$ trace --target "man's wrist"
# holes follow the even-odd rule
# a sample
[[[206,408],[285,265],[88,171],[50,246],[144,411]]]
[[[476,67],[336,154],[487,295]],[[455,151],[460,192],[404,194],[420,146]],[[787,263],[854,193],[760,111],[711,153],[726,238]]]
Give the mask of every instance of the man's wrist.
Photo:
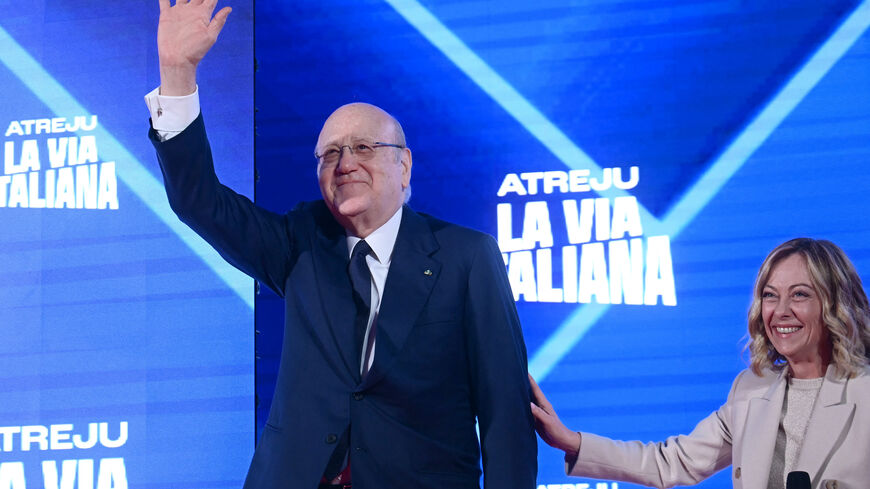
[[[159,94],[165,96],[185,96],[194,93],[196,89],[196,66],[176,66],[160,65],[160,71],[161,83],[159,89]]]

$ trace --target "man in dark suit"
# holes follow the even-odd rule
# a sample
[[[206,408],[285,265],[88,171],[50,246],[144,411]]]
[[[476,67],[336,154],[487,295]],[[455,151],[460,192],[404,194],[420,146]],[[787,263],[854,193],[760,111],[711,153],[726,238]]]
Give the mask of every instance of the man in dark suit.
[[[215,40],[230,11],[226,7],[212,18],[216,0],[179,0],[175,7],[162,0],[158,36],[162,85],[146,97],[152,113],[152,137],[160,162],[170,203],[177,214],[233,264],[285,298],[286,318],[281,364],[270,415],[249,470],[245,488],[313,488],[317,487],[466,489],[479,487],[481,451],[485,488],[531,488],[535,485],[536,451],[522,334],[499,250],[490,236],[415,212],[406,204],[413,162],[400,125],[392,116],[372,105],[356,103],[338,108],[325,122],[315,148],[322,201],[302,203],[282,216],[262,209],[217,182],[197,97],[194,70]]]

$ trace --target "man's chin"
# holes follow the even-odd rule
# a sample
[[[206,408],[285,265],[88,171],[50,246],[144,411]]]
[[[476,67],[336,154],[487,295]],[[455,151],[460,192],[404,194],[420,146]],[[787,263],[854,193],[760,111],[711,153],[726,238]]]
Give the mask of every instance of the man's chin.
[[[368,207],[365,203],[361,201],[363,199],[350,199],[339,202],[334,202],[332,210],[336,218],[353,218],[360,215],[366,211]]]

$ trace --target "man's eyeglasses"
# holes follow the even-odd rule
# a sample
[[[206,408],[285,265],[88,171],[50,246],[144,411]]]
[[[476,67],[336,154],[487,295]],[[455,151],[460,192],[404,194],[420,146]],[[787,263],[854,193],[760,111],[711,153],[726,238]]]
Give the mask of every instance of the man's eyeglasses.
[[[337,165],[341,158],[344,149],[347,148],[352,155],[356,156],[359,160],[366,161],[374,157],[376,148],[389,147],[404,149],[404,145],[380,142],[361,141],[357,141],[351,144],[338,146],[329,146],[320,154],[315,153],[315,157],[321,165],[328,166],[332,166]]]

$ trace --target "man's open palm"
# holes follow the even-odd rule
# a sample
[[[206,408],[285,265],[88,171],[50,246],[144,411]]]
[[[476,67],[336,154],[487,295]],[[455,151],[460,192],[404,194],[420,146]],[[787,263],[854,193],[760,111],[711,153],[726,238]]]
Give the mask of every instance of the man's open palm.
[[[231,11],[231,7],[225,7],[212,16],[218,0],[177,0],[173,7],[168,0],[159,0],[160,10],[157,39],[161,71],[161,93],[178,96],[182,93],[164,93],[189,90],[191,85],[195,86],[195,73],[197,65],[214,44]]]

